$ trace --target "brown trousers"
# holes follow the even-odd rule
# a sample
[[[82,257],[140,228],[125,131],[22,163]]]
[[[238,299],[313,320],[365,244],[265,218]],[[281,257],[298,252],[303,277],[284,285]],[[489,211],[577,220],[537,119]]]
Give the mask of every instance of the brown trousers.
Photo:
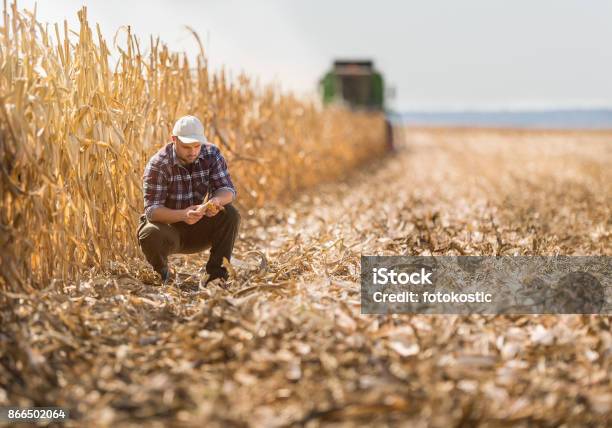
[[[204,217],[191,226],[183,222],[168,224],[147,221],[145,214],[141,216],[137,232],[140,246],[145,256],[156,272],[160,273],[163,268],[167,266],[167,257],[171,254],[189,254],[202,251],[210,247],[211,251],[209,259],[206,265],[206,271],[212,276],[227,276],[226,268],[222,267],[223,258],[230,260],[240,223],[240,215],[238,211],[232,204],[228,204],[216,215],[212,217]]]

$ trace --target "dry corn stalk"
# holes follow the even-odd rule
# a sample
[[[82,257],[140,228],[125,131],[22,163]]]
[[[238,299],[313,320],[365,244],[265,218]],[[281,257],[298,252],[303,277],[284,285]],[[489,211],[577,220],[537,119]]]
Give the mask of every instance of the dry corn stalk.
[[[5,4],[0,31],[0,118],[1,212],[2,242],[0,288],[27,288],[29,283],[46,284],[53,278],[67,279],[92,266],[102,269],[111,261],[139,255],[134,233],[142,207],[141,176],[147,159],[168,141],[174,119],[189,112],[201,118],[210,132],[209,139],[223,150],[237,186],[241,208],[261,206],[265,201],[291,197],[304,188],[338,177],[384,150],[384,127],[381,115],[351,113],[340,109],[323,109],[270,86],[262,88],[252,83],[246,74],[233,78],[224,72],[211,73],[202,49],[194,65],[182,54],[172,52],[157,39],[149,38],[147,46],[136,38],[127,26],[124,42],[109,47],[98,26],[90,27],[84,7],[79,13],[80,28],[76,34],[66,25],[42,26],[32,12],[18,12],[15,3],[8,8]]]

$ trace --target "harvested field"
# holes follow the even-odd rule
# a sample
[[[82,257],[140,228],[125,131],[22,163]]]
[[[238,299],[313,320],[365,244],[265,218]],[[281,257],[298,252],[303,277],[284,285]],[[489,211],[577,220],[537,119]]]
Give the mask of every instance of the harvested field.
[[[0,405],[56,405],[71,408],[74,419],[66,426],[128,426],[180,424],[203,426],[351,426],[360,424],[417,426],[607,426],[612,409],[612,336],[609,316],[361,316],[359,304],[359,263],[361,254],[483,255],[512,254],[612,255],[612,132],[542,132],[406,129],[397,155],[374,158],[343,181],[329,183],[296,195],[290,204],[273,204],[242,212],[242,226],[233,261],[235,271],[227,289],[216,285],[201,287],[199,271],[207,257],[203,255],[173,257],[180,276],[174,284],[160,287],[142,259],[114,264],[112,272],[94,273],[77,282],[55,283],[31,294],[7,293],[1,294]]]

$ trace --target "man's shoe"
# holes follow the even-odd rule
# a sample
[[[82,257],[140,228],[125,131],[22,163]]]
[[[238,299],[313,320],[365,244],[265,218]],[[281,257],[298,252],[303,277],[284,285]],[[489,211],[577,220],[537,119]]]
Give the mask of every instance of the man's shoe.
[[[210,274],[209,273],[204,285],[208,285],[211,282],[215,280],[221,280],[222,283],[224,283],[228,280],[229,276],[227,272],[222,272],[224,273],[218,273]]]
[[[170,269],[167,266],[163,268],[162,269],[159,273],[161,277],[161,280],[162,284],[167,284],[171,281],[172,277]]]

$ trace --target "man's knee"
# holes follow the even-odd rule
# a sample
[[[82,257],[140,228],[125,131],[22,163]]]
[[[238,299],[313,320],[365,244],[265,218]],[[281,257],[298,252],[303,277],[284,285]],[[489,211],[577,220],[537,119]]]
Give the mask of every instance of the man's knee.
[[[229,204],[224,206],[224,213],[232,224],[238,224],[240,221],[241,217],[239,212],[236,207],[235,207],[231,204]]]
[[[162,242],[164,238],[163,233],[159,226],[159,225],[149,222],[138,232],[138,240],[141,248],[153,248],[158,246]]]

